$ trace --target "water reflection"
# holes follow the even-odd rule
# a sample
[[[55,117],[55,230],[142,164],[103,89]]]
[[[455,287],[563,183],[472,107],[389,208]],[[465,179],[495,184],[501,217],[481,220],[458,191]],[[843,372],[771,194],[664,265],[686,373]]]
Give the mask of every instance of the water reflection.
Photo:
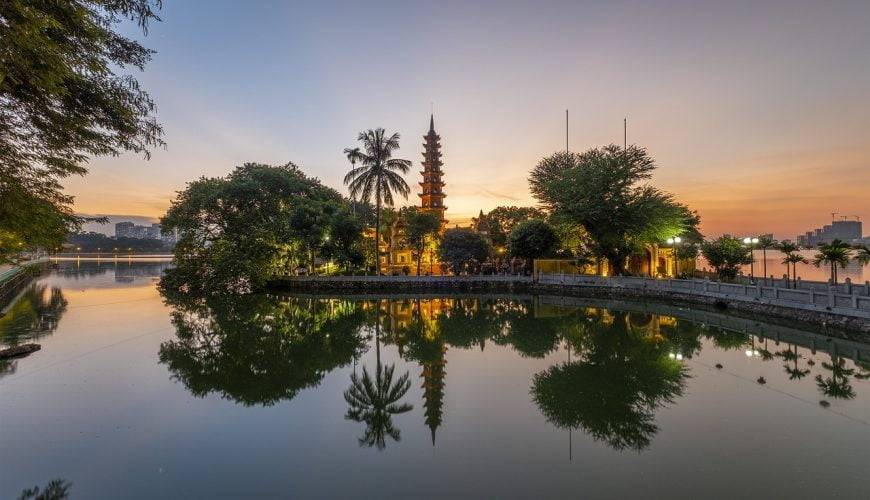
[[[273,405],[279,401],[293,399],[301,390],[317,386],[327,372],[352,362],[365,345],[358,327],[365,321],[361,305],[347,301],[324,301],[314,300],[286,302],[275,301],[265,296],[245,296],[227,300],[185,300],[177,298],[166,300],[172,307],[171,320],[176,329],[176,339],[161,344],[159,355],[160,362],[167,364],[174,377],[199,398],[215,391],[225,398],[247,405]]]
[[[37,340],[53,333],[57,328],[61,317],[67,309],[68,304],[61,289],[41,284],[30,284],[16,299],[0,319],[0,347],[10,347]],[[15,374],[17,367],[18,360],[0,360],[0,377]]]
[[[596,440],[603,441],[616,450],[631,449],[639,451],[647,447],[658,430],[655,421],[655,411],[682,394],[688,374],[687,368],[675,358],[668,355],[673,352],[673,345],[653,328],[635,328],[628,313],[615,312],[604,321],[592,323],[571,346],[579,355],[578,360],[557,365],[534,376],[531,393],[535,402],[548,421],[561,428],[582,430]]]
[[[63,479],[55,479],[50,481],[43,487],[35,486],[31,488],[24,489],[19,495],[18,500],[61,500],[69,498],[69,491],[72,485],[70,482]]]
[[[604,307],[595,303],[553,304],[539,298],[528,300],[456,297],[450,298],[355,300],[350,298],[332,298],[247,296],[230,301],[167,298],[177,337],[160,345],[160,360],[198,398],[213,393],[244,405],[269,405],[294,398],[300,391],[317,387],[329,371],[354,363],[344,395],[347,420],[365,425],[357,444],[382,450],[402,437],[393,417],[416,411],[410,392],[411,373],[398,365],[410,363],[419,366],[421,408],[417,410],[431,433],[432,445],[449,409],[445,407],[446,379],[451,349],[474,350],[509,349],[527,360],[550,361],[550,366],[530,376],[530,398],[547,422],[560,429],[578,430],[615,450],[642,451],[650,446],[659,430],[655,417],[661,409],[679,402],[691,377],[691,360],[705,349],[745,352],[749,360],[782,364],[782,381],[814,384],[820,396],[844,400],[856,397],[853,381],[869,377],[867,347],[845,341],[828,342],[827,338],[785,327],[768,326],[722,315],[678,309],[666,311],[634,310],[618,303]],[[357,368],[357,360],[372,348],[375,363]],[[818,343],[827,350],[830,360],[814,363]],[[843,342],[852,349],[851,360],[836,351]],[[388,360],[381,351],[390,346]]]

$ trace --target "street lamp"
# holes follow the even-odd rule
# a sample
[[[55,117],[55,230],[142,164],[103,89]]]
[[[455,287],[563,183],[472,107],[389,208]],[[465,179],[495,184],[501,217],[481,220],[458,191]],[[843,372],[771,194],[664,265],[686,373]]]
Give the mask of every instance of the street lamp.
[[[678,237],[668,238],[667,243],[671,245],[673,254],[674,262],[674,277],[677,278],[678,276],[678,261],[676,247],[681,242],[681,238],[677,236]]]
[[[751,279],[754,283],[754,247],[760,240],[756,237],[745,237],[742,242],[750,247],[750,269]]]

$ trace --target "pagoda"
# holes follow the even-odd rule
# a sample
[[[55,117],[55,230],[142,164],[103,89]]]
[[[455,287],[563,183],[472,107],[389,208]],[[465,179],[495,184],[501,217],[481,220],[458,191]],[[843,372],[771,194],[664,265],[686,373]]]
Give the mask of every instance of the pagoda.
[[[420,194],[422,205],[424,211],[437,213],[442,221],[442,228],[446,221],[444,215],[446,208],[443,203],[444,195],[443,191],[444,183],[442,179],[442,167],[440,147],[440,136],[434,131],[434,115],[430,115],[430,127],[428,132],[424,137],[424,156],[422,176],[423,180],[420,184],[422,190]]]

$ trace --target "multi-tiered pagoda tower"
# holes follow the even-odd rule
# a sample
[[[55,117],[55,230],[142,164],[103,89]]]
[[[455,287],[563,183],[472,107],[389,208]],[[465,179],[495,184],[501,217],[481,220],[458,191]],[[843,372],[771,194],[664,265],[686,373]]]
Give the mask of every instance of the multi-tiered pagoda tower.
[[[445,184],[442,180],[442,167],[440,147],[440,136],[434,131],[434,115],[430,115],[430,127],[428,132],[424,137],[424,156],[422,176],[423,180],[420,184],[422,190],[421,194],[422,210],[438,213],[443,225],[447,222],[444,217],[446,208],[443,203],[445,196],[443,189]]]

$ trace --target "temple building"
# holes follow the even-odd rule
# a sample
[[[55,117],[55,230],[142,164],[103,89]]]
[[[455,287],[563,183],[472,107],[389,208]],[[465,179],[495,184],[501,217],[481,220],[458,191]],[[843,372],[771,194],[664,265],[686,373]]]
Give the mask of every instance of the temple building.
[[[443,168],[440,137],[436,132],[434,126],[434,115],[430,115],[429,131],[423,137],[424,141],[423,145],[424,149],[421,175],[423,179],[419,183],[421,190],[419,194],[421,201],[420,208],[425,211],[437,213],[442,221],[442,229],[446,227],[444,199],[445,198],[442,166]],[[391,223],[389,234],[382,237],[380,244],[381,254],[380,263],[382,273],[395,275],[416,273],[416,261],[405,240],[405,227],[401,216],[397,216]],[[420,274],[444,274],[437,260],[435,248],[431,248],[423,253],[421,269]]]
[[[424,136],[423,169],[421,173],[423,179],[420,183],[422,192],[420,193],[422,210],[438,213],[443,225],[447,222],[444,216],[446,208],[443,203],[445,196],[443,189],[445,185],[442,179],[442,168],[440,136],[434,130],[434,115],[430,115],[430,124],[428,133]]]

